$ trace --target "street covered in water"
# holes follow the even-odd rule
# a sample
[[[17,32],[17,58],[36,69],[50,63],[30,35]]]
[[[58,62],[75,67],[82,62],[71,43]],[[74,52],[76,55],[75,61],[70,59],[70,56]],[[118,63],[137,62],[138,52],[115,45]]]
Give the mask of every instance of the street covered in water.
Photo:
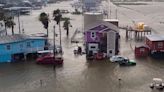
[[[76,43],[71,43],[71,38],[73,34],[77,28],[82,30],[83,25],[83,15],[78,15],[66,14],[62,16],[70,17],[71,19],[72,28],[70,28],[70,35],[66,38],[66,32],[62,27],[62,42],[64,62],[63,66],[58,66],[54,68],[50,65],[38,65],[33,61],[29,61],[14,63],[4,63],[0,64],[0,92],[162,92],[164,91],[150,89],[149,85],[152,81],[153,78],[160,78],[164,79],[164,60],[157,60],[150,57],[145,58],[141,59],[136,59],[137,66],[131,66],[121,67],[116,63],[112,63],[108,60],[104,61],[87,61],[85,55],[74,56],[73,52],[74,48],[78,45],[82,45],[82,43],[74,44]],[[112,4],[112,12],[113,12],[111,17],[114,18],[114,14],[116,7],[118,10],[118,18],[120,22],[120,26],[134,25],[133,24],[132,20],[138,22],[144,22],[148,25],[152,27],[155,31],[154,33],[162,34],[163,32],[164,24],[162,24],[164,20],[164,13],[163,11],[164,7],[164,3],[158,2],[154,2],[152,3],[148,3],[148,5],[138,5],[140,6],[133,5],[127,6],[129,5],[122,5],[118,7]],[[41,24],[38,19],[39,14],[44,11],[49,14],[51,19],[50,24],[49,31],[50,29],[49,35],[49,39],[53,39],[53,30],[54,32],[53,26],[56,25],[55,29],[57,34],[59,34],[58,27],[52,19],[52,14],[53,10],[58,9],[67,9],[70,11],[74,11],[70,4],[73,3],[70,1],[64,1],[62,2],[48,5],[41,10],[36,10],[32,11],[30,15],[21,16],[20,19],[25,30],[25,34],[46,33],[46,31]],[[120,50],[121,50],[120,55],[125,56],[131,59],[135,59],[134,54],[133,48],[135,47],[135,42],[132,40],[125,40],[125,30],[120,30],[121,39],[120,44],[121,45]],[[15,29],[15,33],[18,33],[18,26],[16,25]],[[59,45],[59,36],[57,36],[56,41]],[[78,39],[83,38],[79,35]],[[15,22],[18,20],[15,18]]]

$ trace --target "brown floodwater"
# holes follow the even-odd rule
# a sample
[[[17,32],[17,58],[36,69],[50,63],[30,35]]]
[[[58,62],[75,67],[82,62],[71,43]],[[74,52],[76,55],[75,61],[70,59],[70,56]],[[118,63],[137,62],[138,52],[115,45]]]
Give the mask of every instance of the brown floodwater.
[[[159,90],[152,90],[148,87],[154,77],[164,78],[164,60],[156,60],[149,57],[142,59],[136,59],[137,65],[135,66],[120,67],[117,63],[112,63],[108,60],[100,61],[86,61],[85,56],[86,55],[74,56],[73,51],[76,44],[71,44],[70,40],[73,33],[77,27],[81,27],[83,25],[82,16],[68,14],[64,16],[69,16],[72,18],[71,22],[73,26],[70,30],[70,34],[69,38],[65,37],[65,30],[62,31],[62,43],[64,51],[64,62],[63,66],[59,66],[54,69],[52,65],[38,65],[33,61],[28,61],[16,63],[4,63],[0,64],[0,92],[159,92]],[[53,4],[48,6],[41,10],[34,10],[30,16],[21,16],[22,23],[25,29],[25,33],[30,34],[41,32],[47,32],[43,28],[41,23],[38,20],[38,14],[43,11],[45,11],[51,14],[53,10],[60,7],[69,9],[73,10],[69,4],[71,2],[64,2],[60,4]],[[121,46],[120,50],[121,50],[120,54],[127,57],[131,59],[135,59],[134,57],[134,53],[130,45],[135,46],[135,42],[133,40],[125,41],[125,34],[122,30],[120,31],[121,37]],[[51,21],[50,28],[50,39],[54,38],[53,37],[53,26],[55,22]],[[125,23],[127,22],[130,23],[126,16],[120,15],[121,21],[126,20]],[[135,14],[131,11],[125,10],[131,13],[133,15]],[[18,32],[16,24],[15,32]],[[57,43],[59,38],[57,37]],[[81,46],[81,43],[77,44]],[[58,30],[58,27],[55,28]],[[136,15],[136,10],[135,13]]]

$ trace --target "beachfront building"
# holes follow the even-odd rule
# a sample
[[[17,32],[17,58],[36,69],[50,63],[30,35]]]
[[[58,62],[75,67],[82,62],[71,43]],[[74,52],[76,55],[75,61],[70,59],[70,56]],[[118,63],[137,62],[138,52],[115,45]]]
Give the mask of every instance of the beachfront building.
[[[0,62],[10,62],[19,60],[23,60],[27,58],[25,57],[29,54],[35,53],[40,50],[44,50],[45,44],[46,39],[42,37],[34,37],[21,34],[17,34],[13,35],[1,36],[0,43]]]
[[[88,12],[91,11],[99,11],[101,3],[101,0],[82,0],[83,4],[84,11]]]
[[[163,35],[155,34],[153,35],[147,35],[146,38],[145,43],[149,48],[151,53],[149,53],[155,57],[160,57],[164,56],[164,36]]]
[[[5,4],[6,2],[6,0],[0,0],[0,4]]]
[[[149,47],[146,45],[139,45],[141,44],[137,45],[136,44],[134,52],[136,53],[134,53],[136,58],[145,57],[147,57],[149,54]]]
[[[119,32],[119,28],[116,26],[108,22],[102,21],[98,21],[100,22],[96,22],[88,26],[85,30],[85,41],[86,53],[87,57],[93,56],[99,53],[103,53],[104,57],[110,57],[119,53],[119,41],[120,37]]]

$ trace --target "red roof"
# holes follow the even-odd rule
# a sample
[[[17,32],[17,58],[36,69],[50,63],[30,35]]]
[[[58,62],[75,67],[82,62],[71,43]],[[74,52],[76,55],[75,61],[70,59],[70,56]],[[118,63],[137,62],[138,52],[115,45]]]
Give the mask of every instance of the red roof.
[[[159,35],[155,34],[153,35],[148,35],[145,37],[151,41],[164,41],[164,35],[161,35],[157,34]]]

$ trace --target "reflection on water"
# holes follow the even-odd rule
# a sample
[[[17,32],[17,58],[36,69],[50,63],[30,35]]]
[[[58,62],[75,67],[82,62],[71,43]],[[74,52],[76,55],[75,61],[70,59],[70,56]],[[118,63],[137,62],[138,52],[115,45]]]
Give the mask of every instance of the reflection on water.
[[[121,92],[141,92],[150,91],[149,84],[151,81],[153,77],[159,77],[164,78],[163,76],[164,74],[163,70],[164,66],[163,67],[164,62],[160,61],[154,61],[150,59],[137,61],[137,65],[136,66],[128,67],[120,67],[118,64],[109,62],[110,61],[91,61],[87,62],[83,61],[84,56],[81,56],[74,60],[72,60],[66,57],[65,62],[63,67],[56,67],[56,69],[53,69],[53,66],[49,65],[38,65],[33,62],[35,61],[28,61],[20,63],[2,64],[0,64],[0,91],[3,92],[48,92],[46,91],[53,92],[93,92],[91,91],[98,92],[119,92],[121,89]],[[120,81],[117,79],[121,79]]]

